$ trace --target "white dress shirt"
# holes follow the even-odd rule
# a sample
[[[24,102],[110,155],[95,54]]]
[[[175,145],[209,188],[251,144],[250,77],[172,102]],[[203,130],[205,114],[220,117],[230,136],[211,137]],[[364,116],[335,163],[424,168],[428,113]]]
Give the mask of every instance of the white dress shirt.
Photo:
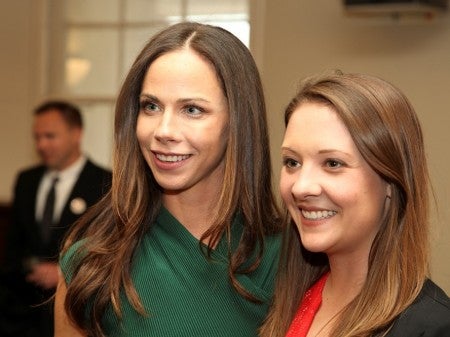
[[[66,204],[74,186],[87,160],[86,156],[82,156],[70,166],[62,171],[49,170],[45,173],[40,182],[37,193],[36,204],[36,210],[35,217],[38,222],[42,220],[43,211],[47,194],[55,177],[58,177],[58,182],[55,188],[55,203],[53,219],[54,223],[58,222],[64,207]]]

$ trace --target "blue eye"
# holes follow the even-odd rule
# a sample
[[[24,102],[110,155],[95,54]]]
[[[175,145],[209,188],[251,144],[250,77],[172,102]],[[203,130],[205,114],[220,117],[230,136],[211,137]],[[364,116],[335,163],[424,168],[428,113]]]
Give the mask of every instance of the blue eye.
[[[189,115],[196,116],[201,114],[205,111],[201,108],[196,106],[191,105],[193,106],[187,106],[185,109],[186,113]]]
[[[157,105],[153,103],[148,103],[145,107],[146,110],[155,111],[159,110],[158,109],[158,105]]]
[[[140,107],[142,111],[147,112],[155,112],[160,110],[160,107],[156,103],[149,101],[143,101],[140,103]]]

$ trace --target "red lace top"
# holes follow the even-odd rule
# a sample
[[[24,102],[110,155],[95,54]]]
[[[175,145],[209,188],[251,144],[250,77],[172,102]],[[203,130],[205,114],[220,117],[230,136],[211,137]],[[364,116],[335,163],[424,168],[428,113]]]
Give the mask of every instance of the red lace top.
[[[313,320],[321,304],[322,300],[322,292],[327,278],[330,273],[326,273],[306,292],[304,296],[297,312],[287,332],[286,337],[306,337],[307,334],[311,326]]]

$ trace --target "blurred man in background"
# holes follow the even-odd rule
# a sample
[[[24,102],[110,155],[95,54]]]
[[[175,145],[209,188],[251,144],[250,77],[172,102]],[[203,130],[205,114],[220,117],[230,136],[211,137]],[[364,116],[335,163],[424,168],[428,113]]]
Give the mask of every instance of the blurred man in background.
[[[6,286],[1,297],[0,328],[0,336],[45,337],[53,336],[53,319],[51,303],[40,305],[52,295],[56,287],[58,278],[58,267],[57,262],[60,243],[67,230],[89,207],[95,203],[109,190],[112,173],[96,165],[81,152],[83,124],[79,108],[70,103],[62,101],[48,101],[37,107],[34,112],[33,133],[37,152],[42,162],[38,165],[19,172],[15,185],[13,202],[12,219],[7,242],[4,282]]]

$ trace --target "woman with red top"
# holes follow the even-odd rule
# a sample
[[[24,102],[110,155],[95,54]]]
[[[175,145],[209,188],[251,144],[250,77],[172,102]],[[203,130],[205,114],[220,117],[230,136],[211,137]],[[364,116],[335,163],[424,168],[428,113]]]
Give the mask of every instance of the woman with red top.
[[[283,168],[281,173],[280,190],[287,209],[285,237],[274,302],[269,316],[261,330],[262,337],[377,336],[450,336],[450,302],[448,296],[428,278],[428,198],[429,180],[421,128],[415,112],[405,96],[395,87],[383,80],[368,75],[335,73],[306,79],[285,111],[286,131],[282,147]]]

